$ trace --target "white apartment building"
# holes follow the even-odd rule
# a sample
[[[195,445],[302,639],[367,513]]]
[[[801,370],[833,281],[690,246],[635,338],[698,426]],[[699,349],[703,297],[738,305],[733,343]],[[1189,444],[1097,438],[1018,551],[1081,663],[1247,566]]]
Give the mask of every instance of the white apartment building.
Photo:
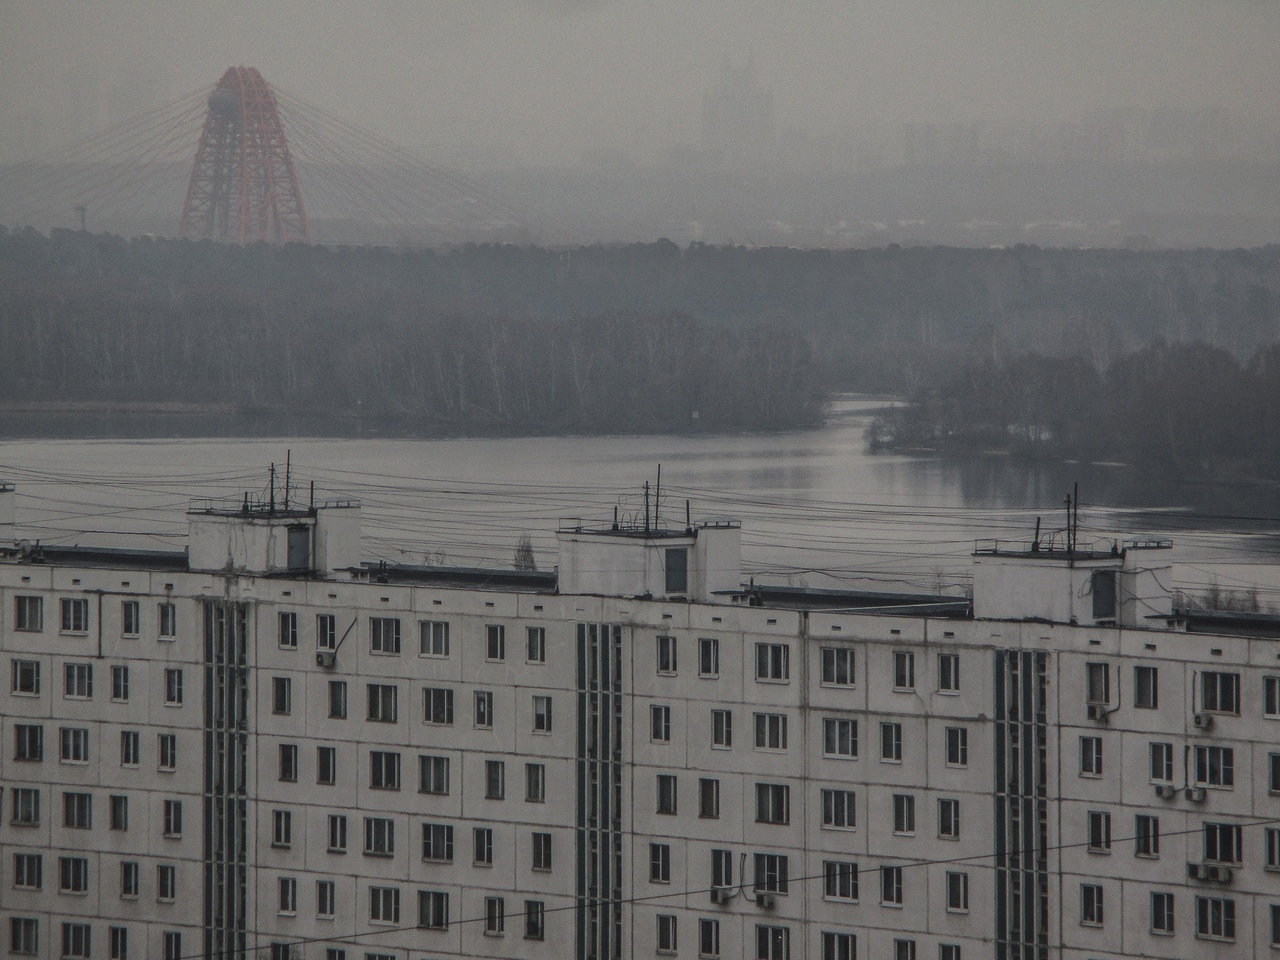
[[[1266,956],[1280,947],[1280,626],[1264,618],[1220,623],[1213,634],[1172,608],[1165,543],[1105,552],[985,549],[975,554],[975,603],[742,588],[737,523],[722,519],[675,529],[566,527],[556,575],[361,565],[358,504],[279,509],[245,503],[193,507],[186,553],[8,547],[0,551],[0,657],[6,677],[0,735],[0,919],[9,956],[93,960],[266,957],[317,960],[434,960],[442,957],[901,960]]]

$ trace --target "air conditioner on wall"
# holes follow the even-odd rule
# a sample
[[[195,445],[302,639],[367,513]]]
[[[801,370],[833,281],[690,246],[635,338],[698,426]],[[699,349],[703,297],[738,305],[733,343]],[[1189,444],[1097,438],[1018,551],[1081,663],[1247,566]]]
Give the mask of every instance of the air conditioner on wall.
[[[735,894],[734,888],[717,886],[710,889],[710,899],[713,904],[723,904],[728,902]]]
[[[757,905],[764,909],[772,909],[775,905],[775,899],[773,895],[769,893],[761,892],[756,895],[756,901]]]
[[[336,663],[336,652],[332,651],[318,651],[316,654],[316,662],[318,666],[330,669],[334,667]]]
[[[1155,794],[1160,799],[1169,800],[1174,798],[1177,793],[1177,788],[1171,784],[1163,784],[1155,786]]]
[[[1183,790],[1185,800],[1186,799],[1196,803],[1203,803],[1207,797],[1207,791],[1202,787],[1188,787]]]
[[[1232,870],[1229,866],[1217,865],[1210,865],[1206,867],[1206,879],[1212,882],[1227,883],[1231,881],[1232,877]]]
[[[1088,719],[1094,721],[1107,722],[1108,714],[1108,710],[1106,704],[1091,703],[1087,705],[1087,715]]]
[[[1208,730],[1212,728],[1214,723],[1214,718],[1211,714],[1201,713],[1197,713],[1193,715],[1193,724],[1197,729],[1204,730]]]
[[[1208,867],[1202,863],[1188,862],[1187,867],[1187,874],[1189,879],[1202,881],[1208,879]]]

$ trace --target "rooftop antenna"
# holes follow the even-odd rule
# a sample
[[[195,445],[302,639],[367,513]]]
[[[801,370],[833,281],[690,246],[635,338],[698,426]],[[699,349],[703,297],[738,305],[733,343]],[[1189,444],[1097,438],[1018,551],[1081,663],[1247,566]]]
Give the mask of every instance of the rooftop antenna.
[[[660,511],[661,470],[660,462],[657,466],[657,483],[654,502],[654,523],[655,531],[660,525],[659,519]]]
[[[270,464],[270,482],[269,505],[269,512],[274,513],[275,507],[275,489],[276,475],[274,462]]]
[[[691,516],[691,511],[690,500],[686,498],[686,533],[692,533]]]
[[[287,450],[286,459],[286,471],[284,493],[284,509],[288,512],[290,499],[291,467],[291,450]]]
[[[313,512],[315,508],[315,499],[314,495],[315,491],[315,481],[311,479],[310,484],[310,508]]]
[[[1040,546],[1041,517],[1037,516],[1036,520],[1036,524],[1032,547],[1031,548],[1032,552],[1039,552]]]
[[[645,518],[644,531],[646,535],[650,532],[650,527],[649,483],[649,482],[645,480],[644,487],[644,502]]]
[[[1078,512],[1079,504],[1078,481],[1073,484],[1073,511],[1071,541],[1071,549],[1074,552],[1078,544]]]

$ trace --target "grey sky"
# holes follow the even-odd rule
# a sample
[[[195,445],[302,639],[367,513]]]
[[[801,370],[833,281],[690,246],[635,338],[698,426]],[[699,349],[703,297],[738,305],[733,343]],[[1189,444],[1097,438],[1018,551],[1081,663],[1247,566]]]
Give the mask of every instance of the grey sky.
[[[676,142],[696,140],[702,92],[717,77],[724,57],[740,62],[753,54],[762,79],[774,92],[780,123],[819,135],[835,126],[868,122],[1071,119],[1096,106],[1222,106],[1235,117],[1274,124],[1280,116],[1280,1],[1264,0],[686,0],[382,0],[375,2],[248,0],[113,0],[109,3],[0,0],[0,160],[29,156],[215,80],[229,64],[256,65],[271,82],[418,151],[434,154],[493,153],[529,162],[575,162],[587,150],[624,149],[651,159]]]

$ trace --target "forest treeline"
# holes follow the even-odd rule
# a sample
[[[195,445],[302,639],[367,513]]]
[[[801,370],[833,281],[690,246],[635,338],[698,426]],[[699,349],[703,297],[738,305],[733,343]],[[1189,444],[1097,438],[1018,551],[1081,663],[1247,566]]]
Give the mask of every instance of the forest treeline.
[[[1280,344],[1261,347],[1244,363],[1225,350],[1204,344],[1171,344],[1159,342],[1123,357],[1102,372],[1085,358],[1054,358],[1034,353],[966,360],[913,394],[905,405],[878,416],[867,436],[872,449],[956,452],[1001,451],[1029,457],[1114,461],[1167,471],[1179,477],[1274,477],[1280,466]]]
[[[1157,341],[1209,343],[1241,361],[1280,337],[1280,249],[1170,251],[923,248],[811,250],[655,243],[558,249],[510,245],[468,245],[446,250],[225,244],[0,228],[0,334],[7,357],[0,401],[62,400],[210,403],[404,418],[424,429],[470,432],[717,430],[786,428],[816,422],[831,390],[846,389],[911,395],[949,375],[963,359],[1032,351],[1104,371]]]

